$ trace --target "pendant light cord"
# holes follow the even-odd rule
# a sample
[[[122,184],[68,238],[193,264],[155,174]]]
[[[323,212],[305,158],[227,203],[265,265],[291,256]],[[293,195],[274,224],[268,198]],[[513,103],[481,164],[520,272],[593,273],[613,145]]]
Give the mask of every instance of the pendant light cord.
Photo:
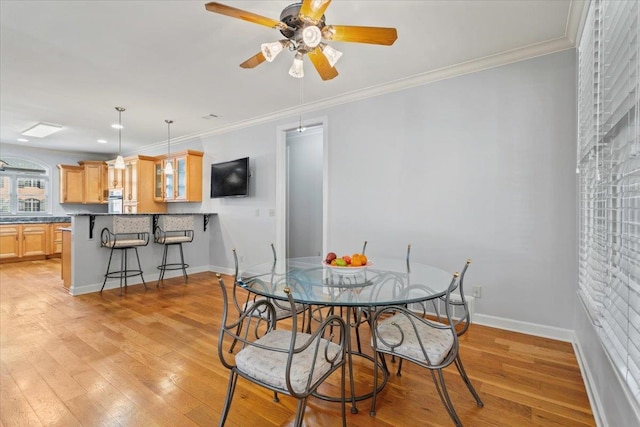
[[[170,125],[174,122],[171,120],[165,120],[165,121],[167,124],[168,142],[168,152],[167,157],[170,157]]]
[[[302,133],[305,129],[302,125],[302,109],[304,92],[304,88],[303,83],[304,79],[299,79],[300,83],[300,89],[299,108],[300,108],[299,123],[298,132]]]
[[[121,116],[122,112],[126,110],[125,109],[121,107],[115,107],[119,114],[118,130],[119,132],[119,148],[118,155],[121,155],[121,140],[122,126],[121,121],[122,123]]]

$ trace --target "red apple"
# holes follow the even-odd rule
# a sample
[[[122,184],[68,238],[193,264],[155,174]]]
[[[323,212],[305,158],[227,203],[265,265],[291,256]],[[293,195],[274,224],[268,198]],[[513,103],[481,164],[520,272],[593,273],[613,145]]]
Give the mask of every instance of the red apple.
[[[329,264],[335,259],[337,258],[337,255],[333,252],[329,252],[326,257],[325,260],[326,263]]]

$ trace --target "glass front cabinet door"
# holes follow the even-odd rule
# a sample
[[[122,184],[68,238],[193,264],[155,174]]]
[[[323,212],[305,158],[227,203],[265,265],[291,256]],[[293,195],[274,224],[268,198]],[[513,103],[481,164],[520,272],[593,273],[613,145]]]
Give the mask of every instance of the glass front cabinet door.
[[[154,165],[155,182],[154,193],[154,199],[158,202],[202,202],[202,163],[203,153],[198,151],[190,150],[185,151],[174,153],[169,157],[158,158]],[[173,169],[173,174],[169,175],[164,175],[164,169],[167,162],[171,162]]]
[[[175,200],[187,200],[187,179],[186,170],[187,160],[186,155],[182,157],[178,157],[174,159],[174,165],[175,191]]]
[[[154,200],[157,202],[164,202],[164,176],[163,169],[164,161],[156,161],[154,164],[154,174],[155,178],[154,189]]]

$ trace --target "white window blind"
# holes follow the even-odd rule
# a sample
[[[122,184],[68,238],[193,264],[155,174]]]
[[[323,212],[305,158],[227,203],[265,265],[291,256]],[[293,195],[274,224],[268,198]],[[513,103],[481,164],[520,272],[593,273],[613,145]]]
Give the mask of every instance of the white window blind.
[[[640,1],[594,0],[590,5],[578,52],[578,146],[577,155],[580,191],[579,220],[579,295],[598,330],[603,345],[635,400],[640,404]]]

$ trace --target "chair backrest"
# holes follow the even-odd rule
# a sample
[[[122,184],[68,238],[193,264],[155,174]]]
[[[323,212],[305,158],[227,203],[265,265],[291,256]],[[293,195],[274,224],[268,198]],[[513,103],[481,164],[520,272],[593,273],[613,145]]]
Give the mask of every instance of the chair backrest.
[[[394,354],[396,348],[401,348],[405,346],[418,346],[418,351],[402,355],[414,362],[432,369],[446,367],[454,361],[458,350],[458,337],[452,321],[452,311],[448,305],[452,293],[458,285],[459,273],[455,272],[444,296],[446,318],[442,323],[425,316],[426,312],[415,309],[415,305],[426,307],[426,301],[412,304],[412,308],[398,305],[385,307],[376,311],[373,317],[371,325],[373,343],[377,351]],[[427,348],[434,343],[422,341],[418,332],[420,324],[436,330],[448,331],[448,333],[439,335],[439,341],[435,342],[439,347],[441,341],[447,341],[451,343],[451,350],[438,360],[434,360]],[[432,294],[432,290],[424,285],[410,285],[402,291],[414,298],[423,293],[426,297]],[[385,320],[392,320],[391,326],[385,324]],[[393,333],[389,337],[389,332]]]
[[[228,300],[226,288],[221,275],[217,274],[218,281],[223,297],[223,314],[218,343],[218,354],[223,365],[232,370],[235,366],[235,357],[240,355],[231,356],[226,350],[225,338],[240,342],[241,351],[251,346],[275,353],[287,353],[285,376],[285,384],[278,384],[282,389],[286,389],[291,396],[298,398],[307,398],[331,372],[346,364],[347,328],[345,321],[337,315],[328,316],[314,332],[308,333],[299,332],[295,315],[292,319],[292,326],[281,332],[280,328],[276,331],[276,310],[270,298],[259,298],[236,320],[231,322],[228,318]],[[271,332],[277,332],[282,341],[255,342]],[[300,376],[299,368],[308,369],[303,383],[294,384],[290,381],[292,376]],[[296,304],[288,287],[283,290],[286,293],[290,310],[294,311]],[[322,365],[332,365],[332,368],[320,376],[313,374]],[[268,359],[260,362],[269,363]]]
[[[460,300],[450,301],[448,305],[452,308],[460,307],[463,311],[460,316],[456,311],[456,315],[453,321],[456,328],[458,336],[462,336],[468,329],[471,323],[469,306],[464,294],[464,278],[467,270],[472,260],[468,259],[462,269],[458,283],[458,285]]]
[[[194,216],[190,215],[160,215],[159,226],[164,232],[186,231],[194,229]]]
[[[225,355],[224,344],[225,338],[231,337],[242,342],[242,348],[249,341],[258,339],[275,328],[276,324],[276,317],[275,308],[269,303],[267,299],[259,299],[252,307],[252,312],[240,313],[239,318],[231,322],[229,318],[229,304],[226,287],[221,275],[217,274],[218,282],[222,292],[223,300],[223,305],[222,322],[220,328],[218,346],[218,352],[220,360],[226,367],[230,369],[234,366]],[[256,316],[251,314],[255,311],[265,314],[262,316]],[[234,281],[234,293],[237,284]],[[242,328],[237,327],[242,324]]]
[[[113,228],[112,232],[115,234],[132,234],[149,233],[151,228],[151,217],[146,215],[142,216],[136,215],[117,215],[113,217]]]

